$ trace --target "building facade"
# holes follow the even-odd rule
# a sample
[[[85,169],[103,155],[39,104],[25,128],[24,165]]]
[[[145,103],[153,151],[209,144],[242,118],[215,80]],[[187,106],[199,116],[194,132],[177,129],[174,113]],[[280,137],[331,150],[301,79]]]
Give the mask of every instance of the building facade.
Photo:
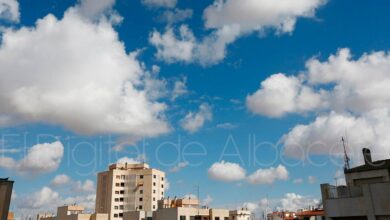
[[[0,220],[7,220],[8,216],[8,215],[10,204],[11,199],[13,184],[15,182],[8,180],[8,178],[6,179],[0,179],[0,215],[1,219]]]
[[[326,219],[339,220],[390,220],[390,160],[372,161],[371,156],[371,152],[367,149],[363,149],[363,154],[365,162],[364,165],[349,169],[345,169],[346,186],[333,186],[329,184],[321,184],[321,190]]]
[[[157,201],[164,197],[165,187],[165,173],[155,169],[151,169],[146,163],[138,164],[117,163],[109,166],[109,170],[99,173],[97,178],[97,182],[96,205],[95,209],[97,213],[108,213],[110,220],[122,219],[124,212],[133,211],[152,211],[157,210],[158,205]]]
[[[37,220],[108,220],[108,214],[102,214],[98,213],[92,214],[88,214],[84,213],[84,207],[75,205],[69,205],[71,206],[66,206],[58,207],[57,210],[57,216],[56,216],[49,214],[38,214],[37,216]]]
[[[250,220],[251,212],[247,210],[235,210],[219,209],[215,209],[204,207],[199,207],[199,199],[184,198],[186,199],[168,199],[170,198],[159,201],[159,206],[158,210],[154,211],[152,219],[155,220]],[[132,219],[126,219],[124,220],[134,220]],[[141,219],[133,219],[136,220],[143,220]]]

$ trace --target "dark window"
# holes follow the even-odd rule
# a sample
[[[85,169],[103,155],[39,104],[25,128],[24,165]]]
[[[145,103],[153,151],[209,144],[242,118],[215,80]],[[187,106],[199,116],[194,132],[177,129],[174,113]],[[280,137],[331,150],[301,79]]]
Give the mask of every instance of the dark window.
[[[142,202],[143,200],[143,198],[139,198],[139,201]]]
[[[118,202],[119,200],[119,198],[115,198],[115,202]]]
[[[121,196],[120,201],[123,202],[124,200],[123,196],[122,198]]]
[[[229,218],[228,217],[224,217],[224,220],[229,220]]]
[[[140,194],[143,194],[143,190],[140,190]]]
[[[220,218],[219,217],[215,217],[215,220],[220,220]]]
[[[120,194],[124,194],[124,190],[122,190],[121,189]]]
[[[156,177],[156,175],[153,175],[154,180]]]
[[[114,217],[118,217],[118,214],[114,214]]]
[[[161,180],[164,181],[164,177],[162,177]]]
[[[119,213],[119,217],[123,217],[123,213]]]
[[[144,176],[142,175],[140,175],[140,179],[143,179]]]
[[[153,186],[156,186],[156,184],[157,183],[153,182]]]
[[[125,183],[123,182],[120,184],[123,188],[125,185]]]
[[[139,207],[139,210],[143,210],[141,209],[143,208],[141,204]]]
[[[180,216],[180,220],[186,220],[186,216]]]
[[[153,193],[156,193],[156,190],[153,190]]]
[[[114,184],[117,186],[119,186],[119,183]]]

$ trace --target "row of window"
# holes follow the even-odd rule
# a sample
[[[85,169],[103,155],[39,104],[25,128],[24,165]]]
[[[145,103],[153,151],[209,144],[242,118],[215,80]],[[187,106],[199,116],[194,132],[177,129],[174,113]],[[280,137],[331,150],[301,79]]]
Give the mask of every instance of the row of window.
[[[116,175],[116,179],[121,179],[125,180],[126,179],[126,175]],[[139,176],[141,180],[142,179],[144,178],[144,175],[141,175]],[[157,179],[157,175],[153,175],[153,178],[156,179]],[[164,177],[161,177],[161,180],[164,181]]]

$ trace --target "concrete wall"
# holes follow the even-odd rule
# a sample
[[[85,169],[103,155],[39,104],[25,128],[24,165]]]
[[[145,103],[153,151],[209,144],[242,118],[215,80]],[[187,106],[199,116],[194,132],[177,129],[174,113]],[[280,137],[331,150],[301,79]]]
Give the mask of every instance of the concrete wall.
[[[370,183],[384,182],[389,182],[390,178],[389,173],[387,169],[384,169],[380,170],[373,170],[361,172],[350,173],[346,173],[345,175],[346,181],[348,186],[352,186],[361,185],[359,184],[355,184],[355,183],[364,181],[366,184],[371,182],[369,180],[373,181]]]

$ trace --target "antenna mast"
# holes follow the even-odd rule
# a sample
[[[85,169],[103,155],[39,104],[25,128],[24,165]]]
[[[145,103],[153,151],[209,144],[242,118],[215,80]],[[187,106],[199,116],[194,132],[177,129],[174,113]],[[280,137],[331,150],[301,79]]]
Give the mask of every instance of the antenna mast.
[[[346,147],[346,142],[344,138],[345,137],[342,137],[342,141],[344,150],[344,160],[345,164],[344,168],[345,170],[349,170],[350,168],[350,163],[349,165],[350,158],[348,156],[346,148],[347,146]]]

